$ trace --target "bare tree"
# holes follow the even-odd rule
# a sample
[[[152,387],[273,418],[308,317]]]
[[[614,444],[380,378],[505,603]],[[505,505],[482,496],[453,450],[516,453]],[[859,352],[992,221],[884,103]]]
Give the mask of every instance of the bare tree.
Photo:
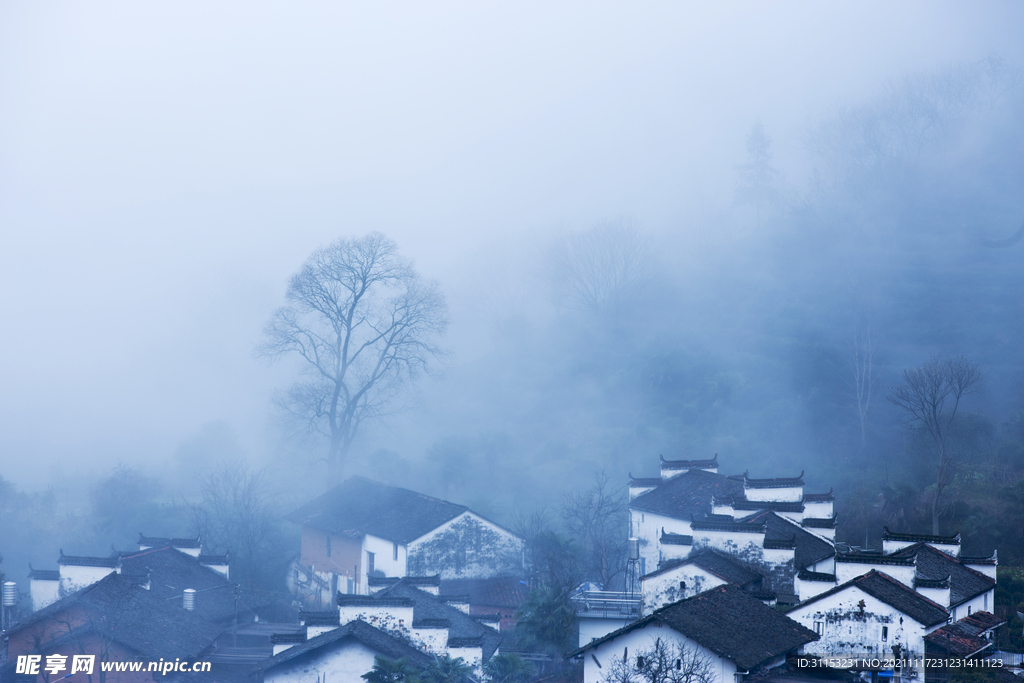
[[[559,301],[580,308],[598,311],[623,304],[631,297],[640,292],[649,282],[651,259],[650,247],[645,236],[631,224],[612,223],[597,226],[587,231],[569,236],[556,241],[550,253],[550,262],[552,278]]]
[[[563,499],[562,516],[568,530],[580,543],[583,549],[586,570],[592,578],[599,578],[603,586],[607,587],[612,579],[623,570],[626,544],[627,506],[624,492],[613,487],[606,472],[602,470],[595,474],[594,483],[588,490],[567,493]]]
[[[437,283],[421,280],[409,261],[399,255],[397,245],[379,232],[357,239],[343,238],[316,250],[291,279],[286,295],[287,304],[276,311],[266,328],[262,354],[272,359],[287,355],[299,356],[304,364],[304,378],[278,399],[279,405],[311,432],[321,433],[329,439],[327,461],[331,481],[337,481],[360,425],[369,418],[381,416],[395,400],[405,382],[413,378],[442,353],[436,342],[447,328],[447,306]]]
[[[977,391],[980,386],[981,375],[978,366],[963,357],[945,359],[934,355],[920,367],[903,371],[903,384],[892,388],[887,399],[904,412],[907,425],[928,436],[932,442],[937,456],[935,489],[931,504],[932,533],[937,535],[939,531],[940,504],[943,491],[952,481],[955,473],[954,461],[951,452],[950,429],[956,419],[958,408],[963,397]]]
[[[210,474],[199,479],[201,499],[188,507],[191,524],[191,532],[202,539],[207,547],[228,551],[231,564],[232,580],[242,585],[253,587],[268,585],[272,578],[269,571],[282,551],[276,523],[277,516],[268,503],[270,496],[265,470],[252,470],[244,462],[220,463]]]
[[[868,415],[877,389],[877,384],[881,366],[877,358],[877,345],[872,341],[869,328],[862,333],[855,331],[848,358],[849,367],[852,372],[852,379],[848,381],[853,390],[855,402],[855,410],[859,420],[861,440],[861,449],[865,447]]]
[[[675,642],[667,643],[658,637],[653,647],[634,651],[631,658],[627,652],[621,658],[615,657],[603,679],[604,683],[711,683],[716,679],[714,662],[711,657],[696,648]]]

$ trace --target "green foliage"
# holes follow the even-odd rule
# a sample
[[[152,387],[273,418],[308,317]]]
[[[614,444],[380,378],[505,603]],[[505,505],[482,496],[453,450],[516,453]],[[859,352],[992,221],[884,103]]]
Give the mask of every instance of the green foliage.
[[[371,683],[422,683],[416,671],[407,658],[393,660],[377,655],[374,659],[374,665],[372,670],[360,677]]]
[[[533,674],[534,668],[532,664],[513,653],[495,654],[484,666],[484,672],[488,683],[527,683]]]
[[[562,655],[573,649],[577,643],[577,622],[575,610],[570,600],[570,587],[544,584],[532,590],[517,612],[517,634],[524,645],[530,649],[554,655]]]
[[[461,657],[453,658],[449,656],[439,657],[435,655],[433,659],[422,672],[422,683],[470,683],[473,670]]]

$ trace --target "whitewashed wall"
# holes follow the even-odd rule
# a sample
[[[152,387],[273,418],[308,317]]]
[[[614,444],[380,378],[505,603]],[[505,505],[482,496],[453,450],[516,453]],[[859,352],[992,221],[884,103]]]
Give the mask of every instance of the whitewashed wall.
[[[919,586],[915,588],[917,593],[947,608],[950,606],[950,588],[930,588]]]
[[[407,552],[404,545],[398,543],[398,560],[393,559],[395,544],[391,541],[367,534],[362,540],[359,583],[359,594],[369,594],[368,583],[368,553],[374,553],[374,569],[382,572],[386,577],[406,577],[406,566]]]
[[[30,594],[32,602],[32,609],[35,611],[43,608],[57,601],[60,597],[60,580],[45,580],[33,578],[30,581]]]
[[[994,608],[994,589],[965,602],[960,604],[951,610],[952,621],[958,620],[976,612],[981,611],[992,612]]]
[[[815,581],[809,581],[801,580],[798,574],[794,581],[794,591],[800,601],[805,601],[809,599],[836,587],[837,582]]]
[[[912,565],[907,566],[899,565],[841,562],[837,561],[834,566],[838,584],[844,583],[875,570],[886,574],[907,586],[913,590],[916,567]]]
[[[362,681],[361,676],[372,670],[376,652],[354,638],[348,638],[335,645],[325,648],[318,654],[312,652],[310,657],[303,656],[267,672],[264,679],[265,683],[312,683],[318,680],[337,681]]]
[[[656,570],[661,560],[665,559],[660,542],[662,532],[684,535],[692,535],[690,522],[655,513],[630,509],[630,535],[639,539],[640,556],[643,561],[643,572],[648,573]],[[672,557],[676,557],[678,553],[674,545],[670,553]],[[688,546],[685,554],[689,553]]]
[[[687,647],[696,648],[714,663],[714,680],[710,683],[735,683],[736,665],[721,657],[672,629],[652,622],[645,627],[624,634],[585,653],[584,658],[584,683],[601,683],[610,670],[615,658],[622,660],[625,650],[627,662],[635,665],[636,651],[653,649],[658,638],[667,643],[680,644]]]
[[[834,505],[834,501],[808,501],[804,500],[804,517],[809,518],[831,518],[833,515]]]
[[[442,656],[447,652],[449,632],[447,628],[413,628],[409,636],[417,648],[431,654]]]
[[[789,502],[800,502],[803,498],[803,486],[793,486],[791,487],[767,488],[753,488],[747,487],[744,492],[747,500],[756,501]]]
[[[407,566],[408,576],[431,576],[439,574],[445,579],[464,578],[487,578],[513,574],[523,571],[524,542],[521,538],[497,525],[468,511],[410,543]]]
[[[791,610],[787,615],[807,628],[820,633],[821,639],[804,646],[805,653],[820,655],[859,654],[892,655],[892,645],[899,645],[906,652],[917,655],[924,655],[924,635],[945,622],[927,628],[884,602],[866,593],[854,585],[840,592]],[[888,631],[883,641],[883,626]]]
[[[60,572],[60,584],[59,591],[61,596],[66,595],[97,582],[110,574],[115,572],[115,568],[105,567],[95,567],[61,564],[59,568]]]
[[[691,597],[699,593],[727,583],[725,580],[693,564],[684,564],[660,573],[643,577],[641,581],[642,603],[642,615],[646,616],[652,612],[676,601]],[[685,588],[681,587],[681,582],[685,584]]]
[[[373,605],[339,605],[340,625],[344,625],[352,621],[359,619],[381,630],[393,633],[401,637],[407,637],[411,634],[413,619],[413,606]]]

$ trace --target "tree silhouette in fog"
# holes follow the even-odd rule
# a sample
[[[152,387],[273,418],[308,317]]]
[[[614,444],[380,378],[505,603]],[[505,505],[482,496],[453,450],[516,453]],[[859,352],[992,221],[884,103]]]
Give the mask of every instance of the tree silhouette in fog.
[[[418,375],[443,353],[437,343],[447,328],[447,305],[438,283],[421,279],[409,261],[401,256],[395,243],[378,232],[359,238],[343,238],[316,250],[290,280],[285,305],[276,311],[266,327],[261,353],[268,358],[296,357],[302,360],[302,378],[277,398],[278,405],[307,430],[325,435],[329,442],[326,460],[332,482],[338,479],[361,423],[384,414],[393,407],[404,384]]]

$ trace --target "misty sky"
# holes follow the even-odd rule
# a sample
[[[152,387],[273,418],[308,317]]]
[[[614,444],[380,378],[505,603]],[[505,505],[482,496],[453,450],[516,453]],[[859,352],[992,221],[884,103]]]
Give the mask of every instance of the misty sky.
[[[458,298],[476,255],[490,246],[627,216],[654,233],[701,231],[690,218],[706,206],[730,201],[751,123],[760,118],[772,138],[776,164],[792,182],[807,172],[800,144],[808,122],[841,103],[866,97],[889,77],[995,54],[1024,63],[1024,4],[1019,2],[783,3],[637,3],[35,2],[12,0],[0,4],[0,459],[4,476],[28,488],[45,486],[52,474],[126,462],[159,461],[207,422],[225,420],[253,454],[263,452],[271,391],[290,377],[287,366],[269,367],[252,355],[263,325],[282,300],[288,277],[315,247],[337,237],[379,230],[395,239],[426,275],[440,279],[453,302],[452,364],[473,353],[464,335],[472,310]]]

